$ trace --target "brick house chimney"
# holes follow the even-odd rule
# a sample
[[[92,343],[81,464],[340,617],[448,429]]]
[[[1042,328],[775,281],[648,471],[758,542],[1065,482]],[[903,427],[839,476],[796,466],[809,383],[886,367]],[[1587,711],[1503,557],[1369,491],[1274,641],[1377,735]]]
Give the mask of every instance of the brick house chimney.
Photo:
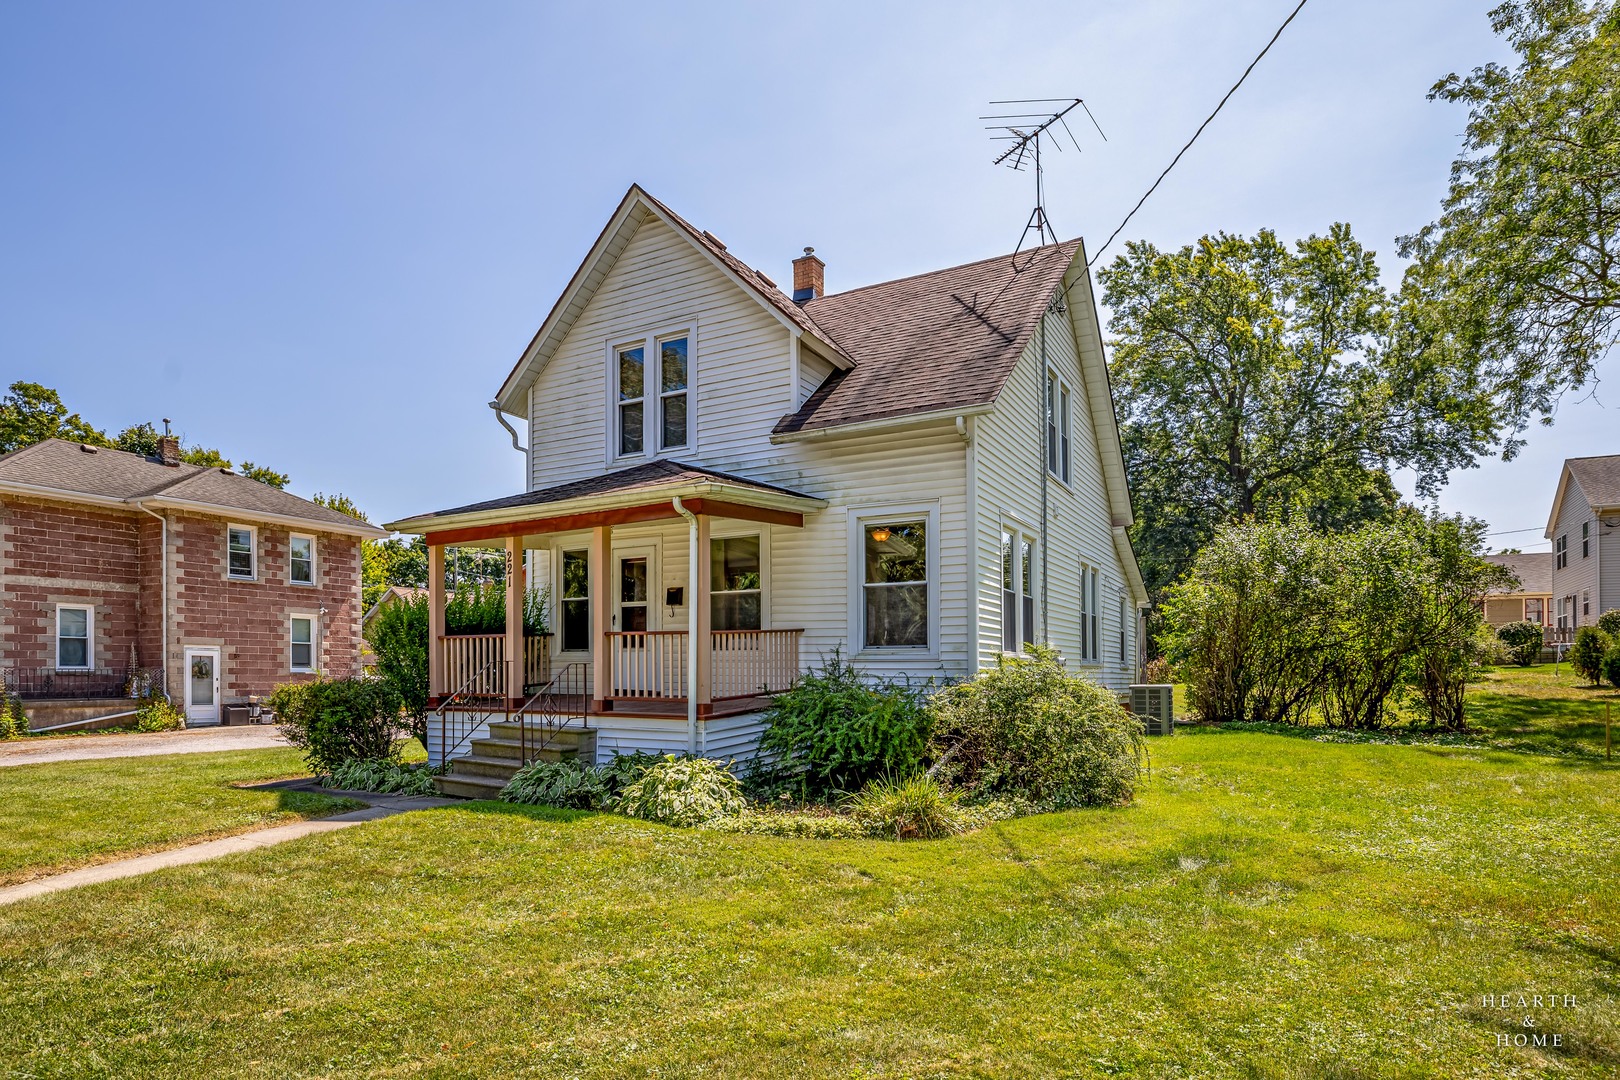
[[[159,437],[157,441],[158,457],[161,463],[166,466],[178,466],[181,462],[179,437],[168,434]]]
[[[824,295],[824,262],[814,255],[814,247],[805,247],[803,256],[793,260],[793,300],[800,304]]]

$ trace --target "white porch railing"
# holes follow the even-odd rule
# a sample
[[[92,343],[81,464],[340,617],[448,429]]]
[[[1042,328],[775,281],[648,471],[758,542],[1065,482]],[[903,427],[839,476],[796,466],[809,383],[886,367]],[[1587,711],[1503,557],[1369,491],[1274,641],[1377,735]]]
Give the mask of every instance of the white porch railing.
[[[505,657],[505,634],[478,634],[474,635],[444,635],[439,638],[443,650],[445,692],[471,683],[464,693],[470,696],[505,696],[504,666],[499,663]],[[524,638],[525,666],[524,681],[526,685],[544,684],[550,677],[550,635],[537,635]]]
[[[799,676],[799,645],[801,629],[713,631],[711,635],[711,700],[739,698],[786,691]],[[688,638],[687,631],[632,631],[607,633],[610,679],[608,697],[659,700],[685,700],[687,696]]]
[[[611,676],[609,697],[684,700],[686,696],[687,631],[629,631],[607,633]]]
[[[785,691],[791,687],[799,675],[799,643],[802,630],[792,630],[713,631],[713,663],[711,676],[712,698],[719,699],[751,696]]]

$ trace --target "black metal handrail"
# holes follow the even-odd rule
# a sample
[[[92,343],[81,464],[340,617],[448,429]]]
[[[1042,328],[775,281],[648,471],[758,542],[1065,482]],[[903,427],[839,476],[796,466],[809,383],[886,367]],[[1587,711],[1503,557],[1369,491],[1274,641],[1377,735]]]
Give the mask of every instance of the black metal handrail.
[[[477,684],[487,687],[490,679],[497,678],[504,673],[505,657],[496,657],[469,677],[441,703],[435,712],[439,720],[441,748],[440,769],[449,764],[451,753],[458,749],[497,712],[503,711],[506,703],[504,696],[496,697],[489,693],[469,693],[470,688]],[[459,704],[470,705],[468,713],[478,711],[480,705],[485,706],[477,717],[467,724],[452,746],[449,742],[449,720],[446,711]],[[492,700],[500,702],[495,706],[489,706]],[[456,716],[464,715],[459,709]]]
[[[582,730],[589,728],[584,704],[588,690],[588,664],[581,662],[566,664],[550,681],[533,695],[509,719],[519,725],[522,764],[530,764],[573,720],[578,720]],[[539,724],[530,725],[529,716],[537,717]]]
[[[9,666],[0,668],[0,683],[7,694],[29,700],[52,699],[136,698],[151,693],[163,693],[165,686],[164,669],[135,667],[78,669]]]

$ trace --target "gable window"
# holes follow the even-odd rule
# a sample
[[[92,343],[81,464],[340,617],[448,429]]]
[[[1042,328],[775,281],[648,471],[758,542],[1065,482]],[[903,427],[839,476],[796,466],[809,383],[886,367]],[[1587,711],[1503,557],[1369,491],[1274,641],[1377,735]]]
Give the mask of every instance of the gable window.
[[[687,446],[688,440],[688,339],[683,336],[664,340],[660,344],[660,387],[661,449]]]
[[[292,615],[290,619],[290,669],[294,672],[309,672],[315,669],[314,644],[314,633],[315,617],[310,615]]]
[[[645,353],[643,345],[618,350],[617,359],[618,383],[618,451],[620,455],[641,454],[644,444],[645,410]]]
[[[293,534],[289,542],[289,582],[298,585],[315,585],[314,567],[315,563],[315,540],[312,536]]]
[[[1561,535],[1555,539],[1555,564],[1558,569],[1566,568],[1568,564],[1567,535]]]
[[[93,667],[93,632],[94,608],[87,605],[57,605],[57,618],[56,668],[61,669],[89,669]]]
[[[249,580],[256,578],[256,530],[250,526],[230,525],[228,529],[228,577]]]
[[[927,525],[926,520],[862,521],[863,537],[863,645],[870,648],[926,648],[929,644]]]
[[[1066,483],[1070,480],[1071,443],[1070,430],[1070,390],[1055,371],[1049,371],[1047,377],[1045,408],[1047,436],[1047,467],[1049,472]]]
[[[1034,576],[1036,564],[1034,539],[1017,532],[1002,532],[1002,644],[1004,652],[1017,653],[1035,643],[1036,633]]]
[[[1525,599],[1524,616],[1525,620],[1541,625],[1544,621],[1544,602],[1542,598],[1537,597]]]
[[[711,539],[710,601],[711,609],[711,629],[716,630],[761,630],[761,563],[760,540],[758,536]]]
[[[563,651],[584,652],[590,648],[589,551],[563,551],[561,562],[561,586],[560,613],[561,647]]]
[[[1590,553],[1589,530],[1590,522],[1583,522],[1581,536],[1582,540],[1581,547],[1583,559],[1589,557]]]

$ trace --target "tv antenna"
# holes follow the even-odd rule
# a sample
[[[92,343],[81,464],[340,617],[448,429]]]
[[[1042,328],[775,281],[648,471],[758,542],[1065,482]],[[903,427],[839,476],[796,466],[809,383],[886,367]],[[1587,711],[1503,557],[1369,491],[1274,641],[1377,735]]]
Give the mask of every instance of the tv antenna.
[[[1059,241],[1045,211],[1042,154],[1043,143],[1049,141],[1059,152],[1064,148],[1056,132],[1060,127],[1077,153],[1082,150],[1065,117],[1076,108],[1082,109],[1106,142],[1106,136],[1082,99],[1077,98],[993,100],[991,106],[1039,106],[1035,111],[985,115],[980,120],[991,121],[986,127],[995,143],[1008,143],[994,159],[993,165],[1005,165],[1016,172],[1033,168],[1036,189],[1035,204],[1014,252],[1015,261],[1031,231],[1036,232],[1037,246]]]

